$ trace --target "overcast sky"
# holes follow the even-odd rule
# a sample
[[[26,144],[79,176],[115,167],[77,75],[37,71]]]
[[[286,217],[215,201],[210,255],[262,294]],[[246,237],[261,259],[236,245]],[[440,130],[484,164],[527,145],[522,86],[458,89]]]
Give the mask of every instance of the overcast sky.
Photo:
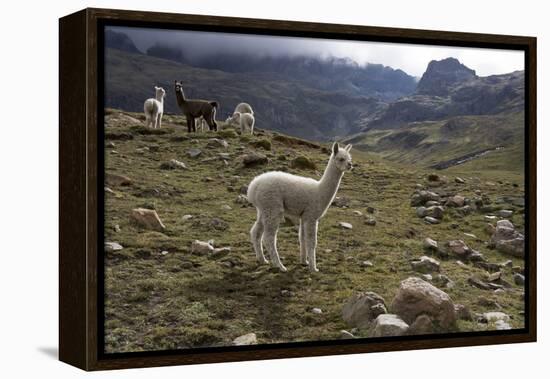
[[[139,49],[143,51],[158,42],[179,47],[189,56],[189,54],[204,55],[210,53],[230,52],[277,56],[282,55],[301,55],[327,57],[349,58],[361,65],[368,63],[382,64],[397,69],[401,69],[412,76],[421,77],[430,61],[454,57],[481,76],[506,73],[524,69],[524,56],[522,51],[471,48],[445,47],[405,44],[334,40],[306,38],[266,36],[224,33],[178,31],[144,28],[110,27],[110,29],[123,32],[131,38]]]

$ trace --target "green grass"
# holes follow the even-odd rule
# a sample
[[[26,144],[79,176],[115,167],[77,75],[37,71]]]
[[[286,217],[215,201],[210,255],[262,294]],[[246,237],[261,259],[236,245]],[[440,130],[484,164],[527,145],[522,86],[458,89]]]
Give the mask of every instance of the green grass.
[[[350,199],[349,208],[331,207],[320,223],[317,254],[320,273],[312,274],[299,264],[298,233],[292,224],[282,224],[278,238],[279,253],[289,272],[283,273],[256,262],[248,234],[256,215],[254,208],[234,203],[241,187],[263,171],[278,169],[319,179],[328,159],[327,145],[320,145],[259,130],[257,134],[241,136],[229,130],[188,135],[179,116],[167,116],[160,132],[147,133],[139,124],[111,109],[106,120],[107,132],[132,134],[132,139],[113,141],[116,147],[105,149],[106,172],[126,175],[133,180],[132,186],[111,188],[116,194],[105,193],[105,240],[118,242],[124,246],[123,250],[105,255],[105,348],[107,352],[119,352],[229,345],[234,338],[252,332],[257,334],[259,343],[277,343],[340,338],[340,330],[349,328],[341,318],[342,304],[356,291],[370,290],[378,293],[390,304],[401,280],[418,273],[411,271],[409,259],[423,255],[422,240],[428,236],[442,242],[453,239],[463,239],[473,248],[481,252],[492,262],[502,262],[510,258],[486,247],[484,214],[476,213],[460,218],[449,211],[440,225],[430,226],[417,217],[408,202],[417,182],[425,184],[428,171],[384,160],[379,156],[352,149],[355,169],[344,176],[338,195]],[[455,288],[445,289],[456,303],[467,305],[475,313],[499,310],[487,304],[493,301],[511,316],[513,327],[522,327],[524,320],[520,286],[501,295],[477,289],[467,284],[468,276],[485,272],[471,265],[463,268],[453,260],[441,261],[442,272],[455,282]],[[499,167],[486,175],[481,164],[473,162],[438,173],[449,177],[445,190],[471,197],[479,189],[495,201],[504,196],[523,196],[523,178],[517,164],[508,172]],[[155,208],[167,229],[163,232],[141,230],[129,221],[130,211],[137,207]],[[192,254],[189,245],[196,239],[206,241],[214,238],[215,246],[231,246],[231,253],[216,255]],[[269,163],[261,167],[243,168],[239,157],[252,150],[268,155]],[[308,156],[319,170],[290,168],[290,164],[297,156]],[[184,161],[189,170],[161,170],[159,165],[172,159]],[[517,210],[512,219],[519,229],[523,229],[523,219],[519,208],[504,203],[496,205]],[[226,138],[229,148],[207,148],[208,138]],[[465,331],[484,329],[479,323],[460,321],[458,330]],[[210,224],[213,218],[223,219],[228,227],[224,230],[213,229]],[[203,154],[192,160],[186,153],[191,148],[200,148]],[[340,221],[351,222],[353,230],[342,230],[336,225]],[[460,174],[467,180],[465,185],[454,184],[453,177]],[[231,154],[226,164],[222,159],[210,160],[222,152]],[[377,218],[376,226],[365,225],[367,217]],[[365,259],[374,263],[373,267],[360,266]],[[324,313],[317,315],[309,310],[320,307]],[[497,174],[507,176],[499,183],[494,181]],[[503,278],[512,283],[511,273],[506,271]],[[184,221],[181,216],[191,214],[193,219]],[[514,264],[523,266],[523,261],[513,258]],[[466,237],[464,232],[476,234],[477,238]],[[128,113],[130,117],[140,120],[140,115]],[[375,208],[374,214],[368,214],[367,207]],[[354,215],[353,210],[360,210],[364,216]],[[290,291],[292,296],[282,295],[282,290]],[[359,331],[359,335],[368,336],[368,331]],[[266,140],[272,144],[266,151]],[[232,210],[221,209],[228,204]]]

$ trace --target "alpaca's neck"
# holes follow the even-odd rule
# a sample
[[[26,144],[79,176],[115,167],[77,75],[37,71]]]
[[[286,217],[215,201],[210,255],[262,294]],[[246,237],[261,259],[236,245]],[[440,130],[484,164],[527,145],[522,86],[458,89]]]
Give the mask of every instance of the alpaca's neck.
[[[156,100],[160,102],[161,103],[163,103],[164,96],[160,95],[157,95],[156,98]]]
[[[322,177],[319,182],[319,199],[322,206],[328,207],[332,201],[339,187],[342,178],[344,173],[335,166],[331,160],[329,162]]]
[[[176,97],[178,105],[181,106],[185,104],[186,103],[186,99],[183,90],[179,90],[181,91],[176,91]]]

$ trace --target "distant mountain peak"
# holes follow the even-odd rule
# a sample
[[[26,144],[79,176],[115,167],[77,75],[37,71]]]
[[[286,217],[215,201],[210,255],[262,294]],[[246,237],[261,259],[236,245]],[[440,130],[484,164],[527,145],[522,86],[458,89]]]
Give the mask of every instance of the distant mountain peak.
[[[128,37],[125,33],[119,32],[112,30],[105,30],[105,47],[112,48],[132,53],[136,53],[141,54],[141,51],[137,48],[132,39]]]
[[[475,70],[473,70],[461,63],[455,58],[450,57],[442,60],[432,60],[429,64],[418,84],[417,91],[418,94],[444,96],[448,94],[450,88],[458,83],[465,82],[477,77]]]

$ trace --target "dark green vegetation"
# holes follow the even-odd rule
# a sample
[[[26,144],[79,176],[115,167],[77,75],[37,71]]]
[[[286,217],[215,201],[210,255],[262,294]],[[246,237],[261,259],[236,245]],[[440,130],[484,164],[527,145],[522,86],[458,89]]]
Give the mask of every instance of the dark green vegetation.
[[[485,213],[474,212],[464,216],[450,209],[439,225],[429,225],[415,215],[409,199],[418,186],[429,188],[428,175],[435,171],[381,159],[379,155],[353,149],[354,170],[344,175],[337,204],[331,207],[320,223],[318,253],[319,273],[313,274],[299,264],[297,229],[289,222],[281,226],[278,241],[280,254],[289,272],[283,273],[256,262],[248,234],[256,216],[254,208],[236,202],[241,190],[256,174],[277,169],[319,179],[328,159],[328,145],[322,145],[260,130],[254,136],[240,135],[229,129],[214,133],[186,134],[183,116],[165,116],[161,130],[145,129],[140,115],[108,109],[106,119],[106,173],[125,175],[131,179],[131,185],[109,186],[105,194],[105,241],[120,243],[124,249],[106,253],[105,268],[105,347],[107,352],[117,352],[229,345],[234,338],[252,332],[256,333],[259,344],[340,338],[340,330],[348,328],[341,317],[342,305],[356,291],[375,291],[390,304],[402,279],[420,275],[411,269],[410,260],[428,254],[423,247],[424,238],[429,237],[441,243],[461,238],[472,248],[483,253],[489,262],[498,263],[511,259],[514,266],[523,266],[523,260],[509,257],[487,247]],[[505,149],[437,173],[447,177],[437,189],[472,198],[476,190],[490,199],[493,213],[501,208],[515,210],[511,220],[520,232],[524,225],[522,205],[511,205],[510,199],[524,197],[523,176],[520,164],[521,150]],[[486,271],[470,263],[458,264],[455,259],[441,260],[441,272],[455,282],[452,288],[441,287],[456,303],[466,305],[474,313],[501,311],[511,316],[512,327],[523,327],[523,288],[513,283],[511,270],[503,269],[503,277],[513,288],[500,293],[475,288],[467,283],[472,275],[483,278]],[[155,209],[166,227],[163,232],[142,229],[129,221],[131,210],[137,207]],[[190,246],[195,239],[203,241],[214,240],[215,247],[231,247],[231,252],[211,253],[191,253]],[[444,121],[418,125],[414,131],[441,138]],[[267,155],[268,163],[244,168],[241,156],[252,152]],[[494,326],[471,321],[459,321],[458,331],[483,330]],[[121,74],[113,59],[108,85],[118,86]],[[173,159],[184,162],[188,169],[162,170],[160,166]],[[468,130],[481,130],[479,117],[464,117]],[[136,76],[133,82],[152,86],[157,78]],[[130,63],[142,68],[148,62],[137,54]],[[228,148],[208,142],[213,137],[226,139]],[[188,151],[195,148],[202,150],[197,158],[188,157]],[[352,223],[352,230],[340,229],[338,222]],[[274,84],[261,87],[267,98]],[[475,149],[485,145],[476,139],[461,144],[477,144]],[[176,74],[182,66],[165,62]],[[458,174],[466,181],[463,185],[453,180]],[[302,156],[316,165],[292,164],[305,161]],[[390,156],[409,164],[407,157]],[[368,331],[358,331],[355,335],[368,336]],[[376,226],[366,224],[372,218],[376,219]],[[322,314],[313,313],[312,308],[321,308]],[[430,157],[425,159],[426,166],[434,162]],[[113,50],[112,59],[122,56]],[[126,61],[120,71],[129,67]]]

